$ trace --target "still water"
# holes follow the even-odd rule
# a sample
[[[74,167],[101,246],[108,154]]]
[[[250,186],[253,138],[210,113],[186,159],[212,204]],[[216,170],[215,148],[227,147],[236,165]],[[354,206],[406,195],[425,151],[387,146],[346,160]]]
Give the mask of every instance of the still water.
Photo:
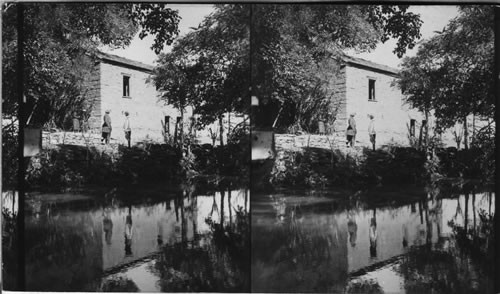
[[[482,257],[467,253],[467,248],[459,246],[460,241],[453,228],[465,228],[483,237],[485,233],[481,215],[494,213],[495,201],[494,194],[490,192],[476,192],[443,196],[440,191],[417,190],[413,188],[399,191],[364,193],[351,193],[332,191],[318,193],[290,191],[284,193],[252,195],[252,290],[259,292],[320,292],[349,293],[493,293],[493,275],[491,268],[481,263]]]
[[[33,194],[28,196],[25,221],[26,271],[27,290],[36,291],[145,291],[149,292],[168,291],[249,291],[249,237],[248,220],[249,192],[244,190],[228,190],[205,195],[197,195],[187,192],[129,198],[122,198],[114,189],[105,195],[65,194],[61,195]],[[6,194],[3,199],[9,199]],[[4,204],[11,205],[12,201]]]

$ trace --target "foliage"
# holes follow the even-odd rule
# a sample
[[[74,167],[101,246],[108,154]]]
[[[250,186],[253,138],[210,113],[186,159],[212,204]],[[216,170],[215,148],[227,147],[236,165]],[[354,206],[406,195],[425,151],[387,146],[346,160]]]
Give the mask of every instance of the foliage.
[[[378,42],[385,42],[391,37],[398,39],[395,51],[400,57],[407,48],[413,48],[415,41],[420,35],[419,31],[421,23],[419,16],[407,11],[408,6],[366,5],[361,6],[345,5],[277,5],[252,5],[252,12],[252,91],[258,98],[260,103],[259,108],[266,109],[256,114],[255,123],[259,126],[273,126],[280,109],[284,110],[280,116],[277,126],[281,127],[297,124],[303,129],[309,129],[320,119],[329,121],[334,113],[334,107],[326,102],[331,94],[326,89],[334,79],[340,63],[343,49],[353,49],[364,51],[373,50]]]
[[[376,293],[384,293],[384,292],[382,288],[375,279],[357,279],[353,281],[349,283],[349,284],[346,288],[346,293],[371,293],[375,294]]]
[[[2,186],[4,190],[15,187],[17,184],[18,158],[18,129],[16,124],[13,123],[8,126],[2,127]]]
[[[163,246],[160,257],[151,269],[160,276],[159,286],[163,292],[197,292],[201,291],[216,292],[231,292],[248,291],[249,287],[248,274],[248,264],[250,244],[249,221],[248,213],[238,207],[235,216],[234,223],[230,225],[209,218],[205,220],[210,229],[210,234],[194,237],[202,239],[200,241],[182,242],[171,245]]]
[[[337,151],[332,154],[333,151],[314,148],[308,148],[302,151],[284,151],[280,152],[270,173],[269,181],[274,185],[290,187],[304,187],[322,188],[330,186],[357,187],[399,183],[419,183],[425,181],[428,176],[424,168],[426,160],[423,152],[410,148],[395,147],[387,150],[367,151],[355,154],[347,154]],[[329,159],[333,156],[333,162]]]
[[[90,113],[93,102],[87,96],[86,84],[93,70],[99,46],[106,45],[115,48],[127,46],[137,31],[141,28],[141,37],[153,33],[156,37],[153,46],[157,52],[165,43],[170,44],[177,33],[178,14],[163,4],[133,4],[127,3],[113,4],[91,3],[11,3],[2,3],[2,117],[17,121],[19,96],[16,71],[18,64],[17,56],[18,44],[17,36],[19,25],[23,26],[24,76],[23,94],[26,98],[25,118],[30,125],[63,128],[70,122],[73,115],[84,117]],[[9,184],[14,183],[14,174],[17,158],[15,151],[17,133],[2,127],[3,146],[2,150],[3,166],[2,183]],[[22,8],[24,12],[24,23],[18,24],[17,11]],[[71,172],[68,176],[74,180]],[[5,163],[11,163],[7,168]]]
[[[61,128],[75,110],[79,115],[93,101],[86,101],[85,83],[93,67],[99,45],[106,45],[117,48],[127,46],[141,26],[141,37],[154,33],[156,37],[153,47],[157,52],[165,43],[169,44],[177,33],[178,16],[176,12],[162,4],[146,4],[58,3],[3,3],[2,8],[2,54],[3,85],[2,90],[4,115],[16,117],[17,111],[17,102],[18,96],[16,84],[17,48],[17,8],[24,8],[23,37],[25,86],[23,87],[27,102],[27,115],[31,124],[43,125],[49,122]]]
[[[443,128],[450,127],[457,121],[462,121],[467,115],[474,114],[482,117],[493,118],[495,105],[494,92],[495,79],[493,74],[494,58],[493,6],[461,6],[457,17],[451,20],[443,30],[421,44],[415,57],[406,57],[403,61],[398,83],[403,92],[407,97],[407,101],[413,106],[422,111],[434,110],[438,123]]]
[[[48,149],[31,158],[28,165],[26,178],[27,188],[58,189],[69,187],[79,187],[87,185],[97,185],[110,186],[122,183],[139,184],[170,181],[171,182],[178,181],[180,174],[180,155],[178,151],[166,145],[151,144],[143,147],[123,148],[113,153],[102,152],[94,148],[88,149],[84,147],[67,145],[62,145],[55,149]]]
[[[247,113],[250,83],[248,79],[249,65],[249,11],[245,5],[216,5],[216,11],[205,18],[198,28],[176,41],[170,53],[159,55],[159,65],[154,71],[152,81],[162,93],[161,99],[175,105],[178,109],[182,109],[189,105],[193,107],[197,120],[198,127],[202,128],[214,122],[228,112]]]
[[[117,277],[105,281],[102,286],[101,285],[100,291],[105,292],[139,292],[140,289],[137,286],[132,280],[122,277]]]
[[[442,293],[493,293],[493,282],[495,278],[495,270],[493,261],[495,248],[494,216],[481,211],[479,215],[479,224],[475,229],[467,228],[452,221],[448,225],[453,229],[448,245],[440,250],[433,250],[429,247],[412,248],[408,254],[402,259],[402,263],[396,268],[404,278],[405,289],[407,293],[422,293],[432,291]]]
[[[495,231],[494,224],[495,226],[494,214],[490,215],[482,209],[479,213],[479,225],[473,228],[469,228],[457,224],[450,220],[450,225],[452,228],[458,245],[463,249],[465,253],[472,255],[477,261],[482,261],[483,265],[487,267],[487,272],[492,273],[495,271],[490,261],[494,258],[495,246]]]
[[[413,148],[397,147],[378,150],[374,152],[367,149],[362,152],[352,153],[315,148],[305,148],[300,151],[283,150],[279,152],[272,167],[267,171],[267,182],[274,186],[321,188],[331,186],[354,187],[366,187],[379,185],[408,184],[422,184],[430,180],[434,181],[446,178],[455,178],[459,177],[471,180],[480,180],[484,183],[494,183],[490,168],[486,169],[483,166],[487,160],[477,160],[484,158],[492,159],[493,153],[477,148],[458,151],[454,148],[436,148],[431,151],[424,151]],[[252,179],[256,179],[260,175],[252,175]]]
[[[486,182],[494,180],[491,174],[490,174],[493,169],[489,165],[485,170],[484,166],[486,158],[491,159],[492,155],[487,153],[483,150],[478,148],[473,148],[466,150],[456,150],[456,148],[449,148],[445,149],[436,149],[436,159],[439,160],[440,172],[443,176],[450,177],[458,177],[470,179],[480,179]]]
[[[18,274],[17,259],[18,254],[17,247],[18,242],[17,221],[17,213],[7,208],[2,204],[2,275],[3,289],[8,290],[17,290],[17,272]],[[12,196],[14,200],[14,194],[11,192]]]

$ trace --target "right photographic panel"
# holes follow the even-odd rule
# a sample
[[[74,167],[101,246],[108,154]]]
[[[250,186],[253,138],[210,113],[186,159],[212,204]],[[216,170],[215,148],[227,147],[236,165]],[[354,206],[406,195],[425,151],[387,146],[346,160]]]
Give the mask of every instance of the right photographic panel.
[[[494,293],[495,183],[495,63],[495,8],[490,5],[389,5],[253,4],[251,11],[250,47],[251,51],[251,129],[252,133],[251,210],[251,288],[253,292],[413,293]]]

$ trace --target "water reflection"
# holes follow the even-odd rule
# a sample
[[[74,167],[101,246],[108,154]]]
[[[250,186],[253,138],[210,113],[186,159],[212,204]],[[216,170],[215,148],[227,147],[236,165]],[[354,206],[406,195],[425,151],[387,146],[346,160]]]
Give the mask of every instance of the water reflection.
[[[372,203],[370,199],[357,201],[343,197],[334,198],[320,195],[298,196],[289,194],[257,195],[252,202],[252,290],[266,292],[308,292],[312,291],[331,292],[353,291],[353,293],[376,291],[389,291],[404,292],[406,277],[399,270],[402,260],[419,250],[428,250],[432,252],[440,252],[453,249],[452,256],[459,256],[453,242],[456,235],[455,226],[462,226],[471,231],[477,230],[480,226],[480,211],[494,213],[494,194],[489,192],[483,193],[464,194],[455,198],[443,199],[435,191],[426,193],[422,190],[420,200],[406,200],[406,204],[397,204],[393,199],[387,203]],[[422,266],[421,275],[434,276]],[[404,286],[391,285],[394,281]],[[431,264],[431,259],[422,259]],[[422,289],[426,293],[430,288]],[[396,274],[399,278],[393,279]],[[453,226],[448,222],[453,221]]]
[[[248,207],[248,193],[243,190],[217,192],[210,195],[197,195],[191,190],[179,194],[161,195],[154,200],[148,199],[138,203],[121,199],[116,191],[107,194],[102,201],[89,197],[82,197],[78,202],[68,201],[46,201],[53,198],[46,195],[32,196],[26,220],[26,274],[28,290],[47,291],[163,291],[169,287],[179,291],[248,291],[248,260],[238,260],[219,245],[213,227],[218,226],[225,234],[237,234],[237,227],[248,214],[244,207]],[[237,246],[234,239],[223,239],[225,247]],[[220,274],[225,270],[233,270],[233,276]],[[66,195],[58,198],[69,198],[75,195]],[[233,279],[227,282],[227,276]],[[207,281],[204,285],[200,280]]]
[[[18,192],[7,191],[2,193],[2,217],[1,221],[2,229],[2,251],[0,257],[2,261],[2,281],[4,289],[16,289],[17,285],[17,228],[18,198]]]

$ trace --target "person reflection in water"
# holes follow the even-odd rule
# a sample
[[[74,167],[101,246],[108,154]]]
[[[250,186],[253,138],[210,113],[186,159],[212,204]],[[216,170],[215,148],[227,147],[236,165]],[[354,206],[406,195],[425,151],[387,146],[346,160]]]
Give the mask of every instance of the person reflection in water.
[[[103,227],[105,240],[106,244],[111,245],[112,241],[112,237],[113,223],[109,215],[109,211],[105,209],[103,213]]]
[[[402,227],[403,234],[403,238],[402,245],[403,243],[403,248],[407,248],[408,244],[408,236],[409,238],[408,228],[406,224],[403,224]]]
[[[369,229],[370,249],[370,256],[373,258],[377,257],[377,232],[377,227],[375,218],[371,218],[370,228]]]
[[[158,221],[157,225],[158,229],[157,242],[158,248],[162,248],[161,247],[163,244],[163,225],[161,221]]]
[[[128,215],[126,216],[125,233],[124,231],[125,243],[125,256],[131,256],[132,254],[132,250],[131,248],[132,244],[132,240],[133,230],[132,224],[131,207],[129,207]]]
[[[347,222],[349,237],[349,241],[352,247],[354,247],[356,246],[357,234],[357,225],[354,213],[352,212],[348,214],[348,224]]]

